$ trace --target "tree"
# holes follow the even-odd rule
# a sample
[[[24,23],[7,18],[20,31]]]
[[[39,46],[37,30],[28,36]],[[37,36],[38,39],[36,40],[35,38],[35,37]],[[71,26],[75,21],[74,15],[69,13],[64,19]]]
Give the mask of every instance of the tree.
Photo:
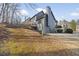
[[[70,22],[70,26],[73,31],[76,31],[76,22],[77,21],[73,20]]]
[[[11,3],[1,3],[0,6],[0,19],[1,23],[9,23],[7,24],[11,23],[9,24],[15,24],[15,19],[16,21],[15,17],[16,18],[19,19],[21,17],[17,15],[16,12],[16,11],[20,9],[18,8],[20,5],[21,4]],[[17,18],[17,17],[18,17],[18,18]]]
[[[32,10],[34,5],[35,4],[26,4],[12,3],[0,3],[0,19],[1,23],[10,24],[10,25],[13,24],[11,25],[21,24],[21,20],[25,19],[29,16],[25,15],[21,15],[19,9],[20,11],[20,6],[23,5],[25,5],[26,8],[30,7],[31,7]],[[27,7],[27,6],[28,6],[29,7]],[[34,8],[34,10],[35,10],[35,9]],[[17,15],[17,13],[18,13],[18,14]]]
[[[7,3],[4,3],[0,4],[1,9],[0,7],[0,19],[2,22],[3,23],[8,23],[9,21],[10,18],[11,20],[11,15],[13,15],[13,13],[10,13],[15,9],[11,9],[15,6],[13,6],[14,4]]]

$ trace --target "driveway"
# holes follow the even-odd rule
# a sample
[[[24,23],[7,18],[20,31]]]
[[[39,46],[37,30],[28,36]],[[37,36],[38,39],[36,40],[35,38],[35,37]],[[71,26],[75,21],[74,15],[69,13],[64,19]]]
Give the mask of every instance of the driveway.
[[[79,39],[79,32],[76,32],[72,34],[64,33],[47,33],[48,36],[55,36],[59,38],[72,39]]]

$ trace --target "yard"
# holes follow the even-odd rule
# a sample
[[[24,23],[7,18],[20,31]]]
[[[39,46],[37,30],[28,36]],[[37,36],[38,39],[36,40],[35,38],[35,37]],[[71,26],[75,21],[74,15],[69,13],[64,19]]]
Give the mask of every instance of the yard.
[[[9,33],[8,34],[4,34],[3,36],[4,37],[0,39],[0,55],[29,55],[27,56],[32,55],[42,55],[40,56],[46,55],[44,56],[48,55],[51,56],[52,54],[52,56],[67,55],[79,55],[79,39],[71,38],[63,37],[62,39],[62,37],[58,35],[44,36],[44,37],[39,34],[38,32],[27,29],[21,28],[6,28]],[[4,36],[7,35],[6,37]],[[1,32],[0,34],[1,36]]]

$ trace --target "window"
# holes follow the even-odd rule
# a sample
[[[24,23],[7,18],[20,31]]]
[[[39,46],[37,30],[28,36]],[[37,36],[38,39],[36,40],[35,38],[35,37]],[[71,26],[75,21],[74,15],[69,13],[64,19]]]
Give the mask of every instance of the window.
[[[48,15],[46,15],[46,25],[48,28]]]

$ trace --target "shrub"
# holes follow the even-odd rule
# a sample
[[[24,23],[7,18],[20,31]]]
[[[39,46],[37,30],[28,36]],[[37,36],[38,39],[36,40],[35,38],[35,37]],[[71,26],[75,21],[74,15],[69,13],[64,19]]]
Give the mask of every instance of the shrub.
[[[65,33],[73,33],[73,30],[71,29],[67,29],[66,28]]]
[[[61,29],[57,29],[57,33],[62,33],[64,31]]]

